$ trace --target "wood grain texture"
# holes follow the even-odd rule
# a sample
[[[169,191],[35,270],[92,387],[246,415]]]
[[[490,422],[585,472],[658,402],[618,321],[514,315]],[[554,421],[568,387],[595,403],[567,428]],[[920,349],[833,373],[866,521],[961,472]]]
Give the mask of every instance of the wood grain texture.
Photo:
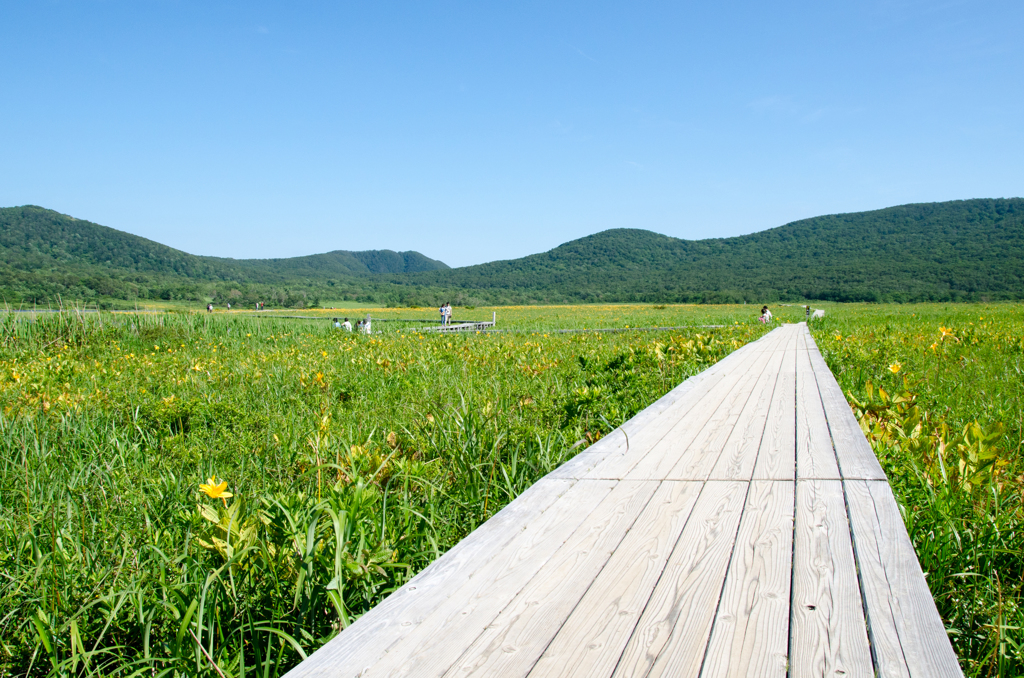
[[[482,567],[538,517],[548,509],[576,483],[572,480],[542,480],[530,488],[407,583],[361,617],[341,634],[326,644],[288,674],[290,678],[327,675],[334,676],[355,675],[344,673],[343,666],[369,666],[415,628],[423,618],[461,587]]]
[[[879,677],[913,676],[960,677],[962,673],[922,573],[892,493],[887,483],[878,481],[849,480],[844,482],[845,486],[858,565],[861,573],[873,648],[875,652]]]
[[[784,355],[784,350],[776,350],[755,384],[744,408],[721,452],[717,461],[708,478],[715,480],[749,480],[752,476],[758,453],[766,428],[772,399],[779,376]]]
[[[658,502],[652,502],[555,636],[529,675],[534,676],[574,676],[585,677],[610,675],[628,638],[667,562],[680,534],[689,523],[692,510],[702,492],[700,483],[666,481]]]
[[[445,675],[450,677],[487,676],[526,676],[552,638],[589,588],[629,530],[641,515],[640,530],[658,518],[658,512],[690,495],[695,499],[700,486],[661,485],[657,483],[622,481],[565,544],[460,657]]]
[[[844,478],[882,480],[886,479],[877,458],[863,434],[840,387],[825,362],[812,338],[808,337],[808,355],[812,365],[831,433],[840,470]]]
[[[794,499],[794,481],[753,481],[750,486],[728,572],[701,672],[702,678],[785,677],[788,669],[788,654]]]
[[[754,355],[749,352],[742,353],[736,352],[708,369],[711,374],[702,373],[693,385],[679,394],[677,398],[656,417],[645,418],[635,424],[631,420],[609,435],[615,441],[598,455],[589,456],[579,469],[572,469],[579,477],[594,478],[621,478],[636,461],[638,454],[653,447],[688,414],[691,409],[701,401],[707,390],[715,385],[722,374],[732,372]],[[584,454],[590,454],[589,448]],[[641,417],[642,413],[633,418]]]
[[[701,373],[689,378],[653,404],[636,415],[614,431],[550,473],[546,478],[583,478],[599,463],[610,456],[624,453],[631,443],[653,444],[678,421],[692,403],[684,399],[686,395],[711,379],[720,371],[743,356],[736,351]]]
[[[751,365],[747,372],[733,388],[734,392],[724,400],[693,441],[678,456],[678,460],[666,476],[671,479],[682,480],[706,480],[720,458],[729,440],[732,436],[758,384],[775,354],[766,352],[761,354],[760,359]]]
[[[780,327],[685,382],[604,439],[547,476],[289,674],[290,678],[369,676],[706,676],[777,676],[847,678],[854,676],[962,676],[884,475],[804,323]]]
[[[784,349],[765,427],[754,468],[753,478],[760,480],[791,480],[795,478],[796,432],[796,370],[797,336],[796,332],[790,332]]]
[[[623,478],[654,449],[667,440],[674,440],[680,435],[680,431],[693,431],[694,436],[699,430],[700,426],[696,422],[696,417],[710,405],[719,403],[729,394],[730,386],[747,370],[749,365],[761,357],[762,351],[745,351],[739,355],[741,349],[728,357],[735,359],[718,369],[713,376],[682,396],[674,406],[671,416],[661,417],[657,423],[641,430],[630,436],[628,447],[617,454],[608,455],[583,477],[592,478]],[[651,479],[663,479],[670,466],[660,474],[641,476]]]
[[[831,480],[803,480],[797,482],[790,637],[790,671],[794,678],[835,678],[839,676],[872,676],[873,669],[841,481]]]
[[[619,676],[697,676],[700,670],[746,497],[748,482],[707,481],[690,518],[640,619],[613,674]],[[599,676],[607,675],[602,668],[590,675]]]
[[[832,440],[815,378],[806,349],[797,351],[796,391],[797,399],[797,440],[796,455],[798,479],[840,479],[839,470],[832,444]],[[800,339],[802,345],[806,338],[802,333]]]
[[[731,411],[744,403],[750,393],[742,386],[751,379],[752,372],[760,373],[771,354],[766,352],[751,352],[748,360],[736,366],[731,372],[723,374],[716,382],[702,394],[698,403],[656,444],[645,449],[639,446],[614,470],[630,478],[660,480],[668,477],[685,455],[688,459],[675,479],[704,479],[710,467],[699,478],[695,478],[694,461],[702,452],[701,447],[710,440],[712,445],[717,436],[719,451],[724,443],[718,426],[713,422],[724,423]]]
[[[351,666],[357,675],[366,676],[404,675],[434,652],[440,658],[448,655],[450,649],[433,642],[437,636],[454,637],[459,647],[452,661],[481,633],[486,626],[515,595],[542,567],[575,530],[604,499],[617,483],[610,481],[579,481],[546,511],[529,523],[503,547],[464,584],[431,609],[418,625],[370,666]]]

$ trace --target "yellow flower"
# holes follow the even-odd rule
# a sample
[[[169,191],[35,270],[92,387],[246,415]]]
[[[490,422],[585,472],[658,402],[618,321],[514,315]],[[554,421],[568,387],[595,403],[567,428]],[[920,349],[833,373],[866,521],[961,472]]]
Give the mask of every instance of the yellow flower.
[[[889,365],[888,369],[894,374],[898,373],[902,367],[900,363],[897,361],[890,365]]]
[[[218,484],[216,475],[207,480],[206,484],[200,484],[199,489],[212,499],[221,498],[226,507],[226,499],[232,497],[232,493],[226,491],[228,483],[225,479]]]

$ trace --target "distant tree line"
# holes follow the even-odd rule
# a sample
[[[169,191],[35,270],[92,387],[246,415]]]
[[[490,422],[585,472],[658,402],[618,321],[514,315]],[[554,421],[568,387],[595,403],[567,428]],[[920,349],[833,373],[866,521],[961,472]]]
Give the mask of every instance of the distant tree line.
[[[194,256],[139,237],[35,207],[0,208],[0,292],[8,304],[53,304],[58,298],[93,303],[156,299],[253,305],[258,301],[299,309],[329,302],[359,301],[391,306],[432,306],[447,301],[460,305],[562,303],[753,303],[810,300],[877,302],[1016,300],[1024,298],[1024,200],[1015,198],[909,205],[868,212],[818,217],[740,237],[686,241],[639,229],[613,229],[564,244],[548,252],[517,259],[455,269],[415,252],[338,252],[287,259],[235,260]]]

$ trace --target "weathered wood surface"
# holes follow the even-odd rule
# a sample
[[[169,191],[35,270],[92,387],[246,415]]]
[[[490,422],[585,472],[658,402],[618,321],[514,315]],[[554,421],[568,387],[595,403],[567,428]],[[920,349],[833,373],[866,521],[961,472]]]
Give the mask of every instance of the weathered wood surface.
[[[611,434],[554,471],[291,672],[288,677],[423,676],[588,676],[795,676],[962,676],[883,472],[810,335],[803,323],[780,327],[683,383]]]

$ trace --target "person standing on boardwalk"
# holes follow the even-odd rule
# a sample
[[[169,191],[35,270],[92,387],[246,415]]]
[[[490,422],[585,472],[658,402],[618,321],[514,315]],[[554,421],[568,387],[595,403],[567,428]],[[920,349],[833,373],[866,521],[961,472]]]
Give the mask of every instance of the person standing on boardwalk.
[[[811,310],[809,305],[805,305],[805,316],[809,321]]]
[[[440,323],[443,327],[445,325],[446,311],[446,307],[443,303],[439,308],[440,319]]]
[[[445,319],[444,323],[447,327],[451,324],[452,308],[450,302],[446,302],[445,309]]]

